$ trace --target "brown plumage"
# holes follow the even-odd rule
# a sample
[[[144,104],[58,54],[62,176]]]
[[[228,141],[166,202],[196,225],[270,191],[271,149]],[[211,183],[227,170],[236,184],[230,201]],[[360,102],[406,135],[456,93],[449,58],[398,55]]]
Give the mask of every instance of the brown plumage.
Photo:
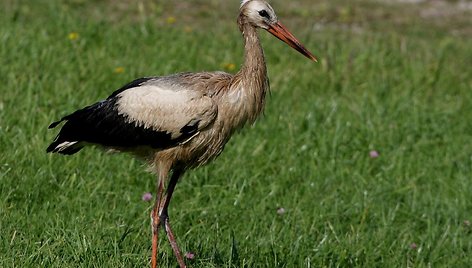
[[[164,227],[168,238],[180,267],[186,267],[169,223],[168,206],[177,181],[186,170],[206,164],[219,155],[234,132],[248,123],[253,123],[263,110],[269,85],[263,51],[259,39],[256,28],[263,28],[310,59],[316,61],[315,57],[283,26],[279,22],[271,6],[262,0],[244,0],[241,5],[238,24],[244,40],[244,62],[239,72],[233,75],[222,72],[183,73],[160,77],[140,78],[119,89],[106,99],[77,111],[52,124],[49,128],[56,127],[60,122],[66,121],[47,151],[65,154],[74,154],[86,145],[94,144],[109,148],[132,153],[147,160],[158,175],[157,194],[155,203],[151,214],[153,238],[152,243],[152,267],[157,267],[158,233],[160,226]]]

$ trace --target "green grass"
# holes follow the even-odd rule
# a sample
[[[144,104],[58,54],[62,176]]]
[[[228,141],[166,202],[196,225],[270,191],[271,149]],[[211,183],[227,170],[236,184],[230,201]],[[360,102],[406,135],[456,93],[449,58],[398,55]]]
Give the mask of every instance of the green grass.
[[[280,1],[272,1],[280,19],[321,59],[319,64],[314,64],[262,31],[261,35],[267,58],[272,90],[264,116],[232,139],[219,159],[207,166],[187,173],[177,187],[170,209],[171,220],[182,250],[196,253],[195,261],[187,261],[190,267],[471,267],[472,258],[472,58],[470,11],[460,11],[455,0],[436,8],[445,13],[435,16],[423,15],[435,4],[396,4],[386,1]],[[66,114],[107,96],[115,89],[136,77],[168,74],[181,71],[218,70],[228,63],[242,64],[241,37],[234,24],[239,1],[187,1],[183,4],[142,1],[7,1],[0,3],[0,161],[0,267],[142,267],[148,265],[150,253],[149,203],[141,201],[142,194],[154,190],[155,179],[140,162],[127,155],[107,154],[98,149],[89,148],[71,157],[44,154],[56,132],[47,130],[48,124]],[[161,237],[159,258],[163,267],[177,267],[168,243]],[[71,31],[79,34],[77,41],[67,39]],[[379,158],[369,158],[370,150],[378,150]],[[177,19],[174,24],[166,23],[170,15]],[[123,73],[115,73],[117,67],[125,68]],[[277,213],[278,208],[285,208],[283,216]]]

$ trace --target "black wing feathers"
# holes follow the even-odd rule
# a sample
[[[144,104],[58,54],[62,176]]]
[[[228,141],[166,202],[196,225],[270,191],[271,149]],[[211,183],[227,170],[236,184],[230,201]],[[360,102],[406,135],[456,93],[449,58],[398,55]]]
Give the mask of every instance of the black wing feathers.
[[[176,138],[172,138],[171,133],[164,131],[158,131],[151,128],[146,128],[137,122],[130,121],[125,115],[119,113],[117,106],[118,94],[130,88],[136,87],[152,78],[142,78],[134,81],[117,90],[105,100],[86,107],[64,117],[60,120],[51,124],[48,128],[54,128],[62,122],[66,121],[56,138],[49,146],[46,151],[49,152],[56,152],[64,154],[72,154],[78,151],[84,146],[84,142],[89,143],[102,145],[107,147],[130,148],[140,146],[148,146],[154,148],[167,148],[178,144],[194,135],[198,129],[198,125],[199,121],[192,121],[181,129],[181,135]],[[65,142],[78,142],[70,146],[60,147]]]

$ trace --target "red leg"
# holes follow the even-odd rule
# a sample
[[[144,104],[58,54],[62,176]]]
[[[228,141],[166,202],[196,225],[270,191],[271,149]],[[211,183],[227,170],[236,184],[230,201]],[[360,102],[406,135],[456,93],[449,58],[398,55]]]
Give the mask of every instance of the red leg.
[[[173,250],[175,256],[179,264],[180,268],[185,268],[186,266],[181,254],[180,250],[178,246],[174,235],[172,231],[169,223],[169,219],[167,218],[165,221],[165,229],[171,246]]]
[[[166,179],[166,174],[161,172],[159,176],[159,180],[157,190],[157,194],[154,206],[151,212],[151,217],[152,239],[152,244],[151,267],[153,268],[157,268],[158,241],[158,235],[160,224],[159,209],[162,205],[164,184],[164,180]]]
[[[156,200],[151,214],[152,238],[152,245],[151,268],[157,268],[158,242],[158,237],[159,227],[163,225],[175,256],[179,264],[180,268],[184,268],[186,267],[179,248],[178,248],[176,240],[170,226],[168,214],[168,207],[175,187],[182,173],[180,170],[174,170],[165,194],[163,192],[165,182],[169,171],[164,168],[160,169]]]
[[[173,250],[175,256],[179,264],[180,268],[185,268],[186,266],[184,261],[172,230],[170,226],[168,214],[168,208],[173,192],[178,181],[182,173],[180,170],[174,170],[170,181],[166,191],[166,194],[162,208],[159,214],[160,219],[162,226],[163,224],[167,235],[167,237]]]

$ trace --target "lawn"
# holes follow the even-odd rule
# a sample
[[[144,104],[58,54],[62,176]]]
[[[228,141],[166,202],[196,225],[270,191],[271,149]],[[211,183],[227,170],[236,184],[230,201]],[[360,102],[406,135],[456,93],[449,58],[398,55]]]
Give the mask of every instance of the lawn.
[[[219,158],[207,166],[188,172],[177,186],[170,208],[170,217],[182,252],[193,252],[196,258],[185,260],[190,267],[472,267],[472,39],[471,6],[465,1],[393,1],[381,0],[291,1],[273,0],[272,4],[282,22],[320,59],[319,64],[311,62],[265,32],[260,31],[272,86],[264,116],[232,138]],[[109,154],[97,148],[89,148],[71,157],[45,154],[45,149],[57,132],[46,129],[50,123],[79,108],[106,97],[114,90],[137,77],[168,74],[184,71],[217,70],[236,72],[242,61],[242,41],[235,22],[239,1],[113,1],[5,0],[0,5],[0,267],[143,267],[149,264],[151,239],[149,215],[152,203],[141,200],[143,194],[154,191],[156,179],[141,162],[125,154]],[[161,235],[159,260],[162,267],[177,267],[170,246]]]

